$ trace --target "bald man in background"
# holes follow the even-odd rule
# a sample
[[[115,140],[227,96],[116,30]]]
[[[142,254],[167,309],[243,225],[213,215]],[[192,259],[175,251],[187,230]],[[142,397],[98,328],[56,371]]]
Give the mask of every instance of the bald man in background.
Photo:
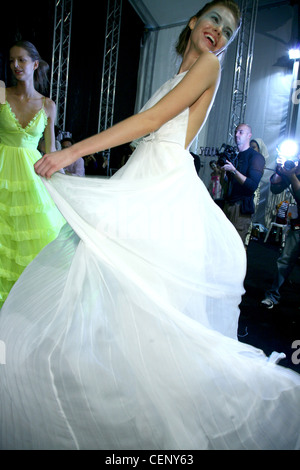
[[[225,165],[220,168],[224,171],[224,177],[227,181],[227,192],[224,198],[225,202],[223,210],[225,214],[235,227],[239,234],[244,244],[255,211],[254,202],[254,194],[262,177],[265,165],[265,160],[262,155],[249,146],[252,135],[251,127],[247,124],[242,123],[237,126],[235,133],[235,141],[239,151],[236,162],[232,162],[227,160]]]

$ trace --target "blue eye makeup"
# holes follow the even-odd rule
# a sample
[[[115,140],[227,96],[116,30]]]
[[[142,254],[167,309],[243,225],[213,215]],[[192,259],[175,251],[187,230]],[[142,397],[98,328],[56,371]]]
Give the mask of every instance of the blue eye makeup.
[[[223,21],[221,16],[216,12],[211,12],[209,16],[218,26]],[[233,33],[231,29],[232,28],[225,27],[225,28],[223,27],[222,31],[226,38],[229,39],[230,39]]]

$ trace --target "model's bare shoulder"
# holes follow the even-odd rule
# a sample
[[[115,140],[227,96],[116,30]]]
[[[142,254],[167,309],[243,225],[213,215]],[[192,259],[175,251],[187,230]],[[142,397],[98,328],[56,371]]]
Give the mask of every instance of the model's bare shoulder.
[[[220,76],[220,64],[218,58],[213,54],[209,52],[204,52],[199,56],[190,69],[183,80],[182,79],[182,84],[186,86],[186,88],[193,88],[196,92],[198,89],[198,98],[207,90],[215,87],[219,80]]]
[[[215,72],[218,76],[220,69],[220,64],[219,60],[216,55],[208,51],[207,52],[203,52],[197,59],[191,69],[192,70],[193,69],[197,71],[197,72],[205,70],[207,73],[210,72]]]
[[[56,114],[56,106],[55,102],[51,99],[47,97],[46,97],[44,102],[44,106],[47,116],[51,118],[51,117],[55,118]]]

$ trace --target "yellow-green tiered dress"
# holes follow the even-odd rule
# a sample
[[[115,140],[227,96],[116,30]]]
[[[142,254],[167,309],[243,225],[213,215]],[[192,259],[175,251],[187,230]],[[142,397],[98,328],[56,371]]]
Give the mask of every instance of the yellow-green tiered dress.
[[[20,125],[8,102],[0,105],[0,310],[13,285],[26,267],[42,249],[46,245],[56,237],[65,221],[53,202],[40,178],[35,174],[33,165],[42,156],[36,148],[47,123],[47,117],[43,106],[25,128]]]

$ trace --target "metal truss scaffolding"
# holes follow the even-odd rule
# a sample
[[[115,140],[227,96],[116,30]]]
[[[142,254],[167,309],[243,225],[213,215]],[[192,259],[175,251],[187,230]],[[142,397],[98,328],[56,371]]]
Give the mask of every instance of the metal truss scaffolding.
[[[98,127],[98,133],[113,125],[114,106],[115,98],[116,83],[118,59],[119,46],[121,22],[122,4],[122,0],[107,0],[107,13],[105,37],[103,63],[100,101]],[[110,166],[110,149],[107,149],[103,154],[106,159],[107,157],[107,174],[109,174]]]
[[[50,97],[56,104],[57,111],[56,124],[59,130],[65,131],[66,114],[67,104],[68,79],[69,69],[69,62],[71,38],[73,0],[56,0],[55,8],[53,41],[52,58],[52,63],[50,89]]]
[[[241,0],[240,5],[242,16],[242,23],[238,34],[235,67],[230,114],[229,129],[228,128],[229,143],[234,145],[235,128],[239,123],[244,122],[249,86],[252,65],[253,57],[254,39],[256,22],[258,5],[258,0]]]

